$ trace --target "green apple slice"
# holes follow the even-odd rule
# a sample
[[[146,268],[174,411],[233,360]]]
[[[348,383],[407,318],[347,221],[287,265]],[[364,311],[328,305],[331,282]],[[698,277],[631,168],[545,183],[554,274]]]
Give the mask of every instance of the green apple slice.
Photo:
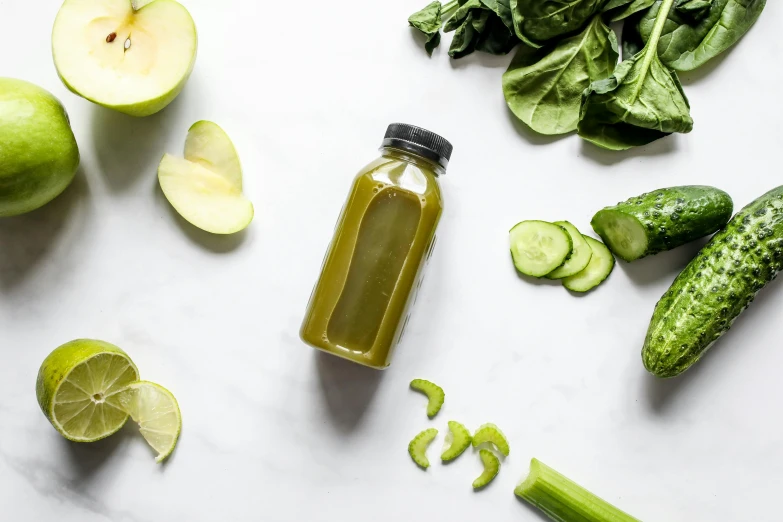
[[[185,159],[198,164],[209,170],[219,173],[241,192],[243,186],[242,177],[242,171],[238,154],[230,138],[221,127],[211,121],[199,121],[191,126],[186,139],[184,155]]]
[[[147,116],[160,111],[173,101],[182,90],[193,69],[197,50],[197,35],[194,22],[186,8],[173,0],[65,0],[55,20],[52,36],[52,49],[55,66],[61,79],[71,91],[95,103],[134,116]]]
[[[253,204],[242,194],[242,172],[238,155],[228,135],[217,125],[211,122],[199,121],[190,128],[186,142],[184,159],[167,154],[163,158],[158,169],[158,177],[161,188],[167,199],[183,218],[198,228],[214,234],[231,234],[241,231],[249,225],[254,216]]]
[[[157,384],[146,381],[139,381],[130,384],[121,392],[117,396],[117,402],[122,409],[130,415],[133,420],[139,424],[141,434],[147,442],[158,454],[155,461],[160,463],[173,453],[181,431],[181,415],[178,404],[174,396],[168,390]]]

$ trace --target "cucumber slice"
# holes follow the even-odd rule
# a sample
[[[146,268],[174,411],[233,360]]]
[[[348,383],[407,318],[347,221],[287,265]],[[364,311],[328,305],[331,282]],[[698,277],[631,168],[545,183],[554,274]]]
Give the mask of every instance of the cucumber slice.
[[[604,281],[611,273],[615,265],[615,260],[612,254],[606,246],[601,242],[590,237],[584,236],[593,253],[591,260],[585,269],[577,274],[562,280],[564,287],[574,292],[584,293],[596,287]]]
[[[432,419],[439,412],[445,400],[445,393],[443,389],[437,385],[429,381],[421,379],[414,379],[410,384],[411,388],[424,394],[428,397],[427,415]]]
[[[423,469],[427,469],[430,465],[429,461],[426,455],[426,450],[437,435],[439,430],[432,428],[423,431],[413,438],[409,444],[408,449],[409,454],[415,463]]]
[[[517,270],[523,274],[534,277],[541,277],[545,276],[565,263],[571,254],[573,247],[572,239],[566,229],[558,225],[542,221],[523,221],[511,229],[510,238],[512,259]]]
[[[510,446],[505,436],[499,428],[494,424],[488,423],[481,426],[476,432],[473,437],[473,446],[476,447],[484,443],[493,443],[504,456],[508,456],[510,452]]]
[[[560,221],[553,223],[566,229],[572,239],[573,249],[570,257],[563,265],[547,275],[547,279],[562,279],[577,274],[586,268],[593,254],[591,249],[582,235],[574,225],[567,221]]]
[[[482,462],[484,466],[484,472],[474,481],[472,485],[474,489],[480,489],[486,486],[498,475],[500,468],[500,462],[497,456],[492,452],[483,448],[479,453]]]
[[[613,210],[605,210],[598,213],[593,219],[593,227],[617,256],[626,261],[631,261],[644,257],[648,249],[648,240],[647,233],[644,227],[636,217]]]
[[[472,439],[470,432],[465,426],[458,422],[454,421],[448,421],[449,431],[446,438],[444,450],[441,456],[442,462],[448,462],[457,458],[471,445]]]

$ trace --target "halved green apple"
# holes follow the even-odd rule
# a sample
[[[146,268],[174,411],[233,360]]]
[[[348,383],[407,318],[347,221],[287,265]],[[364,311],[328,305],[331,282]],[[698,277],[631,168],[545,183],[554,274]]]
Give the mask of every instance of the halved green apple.
[[[241,231],[249,225],[255,215],[253,205],[242,193],[242,171],[237,152],[225,131],[213,122],[199,121],[190,128],[186,139],[184,159],[165,154],[158,168],[158,179],[164,195],[181,216],[196,227],[215,234],[231,234]]]
[[[147,116],[162,110],[181,92],[191,73],[195,62],[197,47],[197,35],[194,22],[186,8],[172,0],[65,0],[55,20],[52,37],[53,58],[60,78],[71,91],[95,103],[134,116]]]

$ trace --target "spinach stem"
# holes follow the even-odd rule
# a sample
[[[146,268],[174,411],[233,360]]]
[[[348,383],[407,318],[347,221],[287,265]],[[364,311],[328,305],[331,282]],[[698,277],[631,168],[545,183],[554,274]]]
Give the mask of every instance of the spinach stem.
[[[459,0],[452,0],[442,7],[442,14],[444,15],[448,13],[458,7],[459,7]]]
[[[653,30],[650,36],[650,41],[655,43],[656,53],[657,51],[657,44],[660,38],[666,21],[673,5],[674,0],[663,0],[658,12]]]
[[[642,67],[642,74],[640,78],[636,83],[633,100],[635,101],[638,97],[644,84],[645,78],[653,60],[658,58],[658,45],[665,23],[672,8],[674,0],[663,0],[657,13],[654,26],[646,45],[645,50],[644,61]]]

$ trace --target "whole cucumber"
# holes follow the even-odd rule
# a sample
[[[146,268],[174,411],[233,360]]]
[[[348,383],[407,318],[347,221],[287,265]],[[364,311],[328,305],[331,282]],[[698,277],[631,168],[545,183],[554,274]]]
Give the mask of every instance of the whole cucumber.
[[[616,256],[628,262],[669,250],[713,233],[725,226],[734,211],[731,197],[723,191],[710,186],[681,186],[661,189],[632,198],[615,206],[608,207],[596,213],[591,222],[592,227]]]
[[[642,353],[643,362],[648,371],[661,378],[675,377],[690,368],[730,327],[736,319],[751,303],[758,292],[772,280],[783,267],[783,185],[765,194],[741,210],[722,231],[718,232],[677,278],[656,306],[648,331]]]

